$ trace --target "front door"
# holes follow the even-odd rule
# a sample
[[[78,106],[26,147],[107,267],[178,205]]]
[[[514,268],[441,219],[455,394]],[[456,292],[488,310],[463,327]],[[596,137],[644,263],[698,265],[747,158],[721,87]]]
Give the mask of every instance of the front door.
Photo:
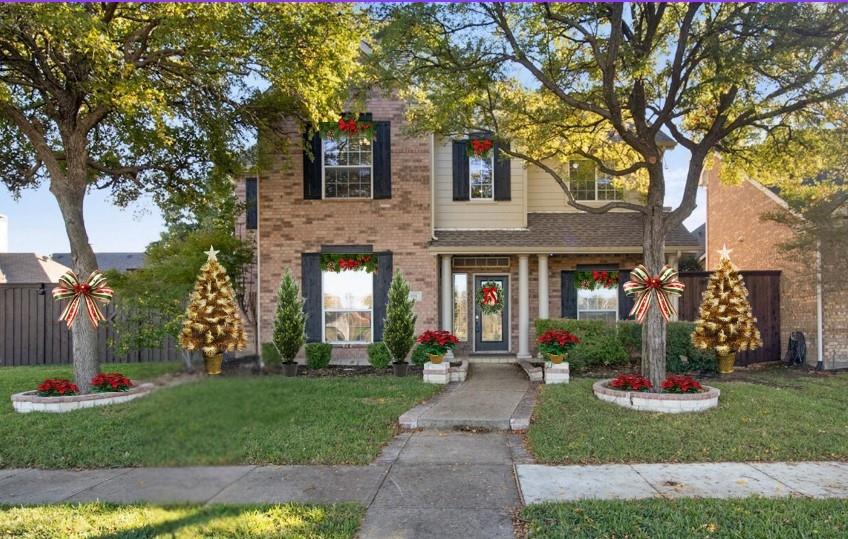
[[[509,350],[509,314],[508,310],[509,298],[508,276],[475,276],[474,283],[475,325],[474,348],[475,352],[505,352]],[[479,291],[486,287],[494,287],[500,287],[504,307],[497,313],[483,311],[477,299]]]

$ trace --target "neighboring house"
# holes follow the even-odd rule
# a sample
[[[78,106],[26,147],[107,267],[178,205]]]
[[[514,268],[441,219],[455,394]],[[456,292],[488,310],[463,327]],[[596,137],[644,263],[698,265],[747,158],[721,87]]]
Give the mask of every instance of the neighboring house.
[[[104,252],[100,253],[96,253],[96,257],[98,269],[102,271],[113,270],[123,272],[136,270],[144,266],[145,258],[145,253],[141,252]],[[71,253],[54,253],[52,256],[53,260],[70,267],[73,267],[73,261]]]
[[[46,256],[40,256],[33,253],[0,253],[0,284],[23,284],[56,283],[63,274],[69,271],[68,267]]]
[[[819,253],[782,252],[778,245],[793,239],[793,231],[783,224],[760,218],[766,213],[790,209],[788,204],[776,193],[752,179],[747,179],[737,186],[724,185],[719,181],[718,167],[704,172],[702,183],[707,191],[706,269],[711,270],[719,263],[717,251],[724,245],[733,250],[731,260],[741,270],[780,270],[780,332],[782,348],[786,349],[790,333],[801,330],[805,335],[807,350],[807,362],[814,366],[821,356],[823,367],[828,369],[848,367],[848,283],[841,272],[833,269],[836,261],[845,258],[848,254],[821,248]],[[820,274],[821,287],[816,286]]]
[[[307,317],[307,340],[336,343],[334,358],[365,360],[365,344],[382,339],[387,293],[392,272],[399,269],[410,283],[417,316],[416,330],[439,328],[452,330],[462,341],[457,354],[510,354],[526,359],[536,350],[532,321],[537,318],[561,317],[614,320],[627,317],[631,303],[619,287],[590,291],[574,287],[575,271],[602,269],[621,270],[620,282],[627,280],[629,270],[641,261],[642,218],[640,213],[620,211],[597,215],[580,212],[566,205],[566,196],[553,179],[540,169],[517,160],[485,159],[466,156],[467,141],[405,134],[404,103],[393,99],[373,98],[367,101],[368,117],[376,123],[375,141],[341,145],[314,136],[306,153],[301,143],[303,135],[293,123],[286,125],[291,143],[259,161],[270,164],[239,190],[257,198],[255,211],[249,203],[245,228],[256,227],[258,258],[258,326],[262,343],[270,339],[276,291],[284,271],[290,269],[301,282]],[[585,159],[570,162],[571,187],[579,200],[598,205],[617,198],[634,199],[639,195],[618,190]],[[327,272],[320,265],[322,253],[371,253],[377,260],[377,270],[373,275],[360,271]],[[507,301],[502,313],[483,315],[476,309],[475,293],[483,281],[501,283]],[[668,261],[673,264],[685,253],[697,253],[701,247],[682,225],[667,236]]]

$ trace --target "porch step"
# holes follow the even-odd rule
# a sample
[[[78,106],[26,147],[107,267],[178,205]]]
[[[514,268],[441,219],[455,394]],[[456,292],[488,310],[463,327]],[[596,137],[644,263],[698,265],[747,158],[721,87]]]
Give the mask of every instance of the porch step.
[[[471,355],[467,356],[468,362],[472,364],[513,364],[518,362],[515,355],[509,354],[504,354],[502,355]]]

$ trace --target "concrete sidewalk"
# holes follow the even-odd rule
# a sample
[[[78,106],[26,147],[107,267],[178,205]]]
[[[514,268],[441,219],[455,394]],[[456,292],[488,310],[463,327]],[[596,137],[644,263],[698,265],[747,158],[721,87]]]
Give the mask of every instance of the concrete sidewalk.
[[[736,498],[752,496],[772,497],[801,496],[815,498],[848,498],[848,463],[837,462],[761,463],[722,462],[717,463],[661,464],[626,464],[579,466],[516,465],[516,471],[524,503],[529,504],[550,501],[573,501],[585,499],[640,499],[656,497],[673,498]]]

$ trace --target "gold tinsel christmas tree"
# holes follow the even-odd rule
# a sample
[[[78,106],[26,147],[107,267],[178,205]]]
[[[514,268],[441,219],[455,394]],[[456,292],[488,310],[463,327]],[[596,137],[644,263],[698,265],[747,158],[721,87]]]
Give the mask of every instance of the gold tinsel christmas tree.
[[[234,291],[225,268],[217,260],[217,251],[210,247],[207,262],[202,266],[189,302],[179,339],[180,345],[188,351],[200,350],[208,358],[226,351],[230,352],[246,348],[244,329],[238,311]]]
[[[761,338],[748,298],[748,292],[741,275],[737,272],[729,257],[730,251],[726,247],[719,251],[720,261],[717,269],[712,275],[702,298],[699,315],[692,338],[694,346],[701,349],[715,349],[717,354],[722,355],[759,348],[762,344]]]

